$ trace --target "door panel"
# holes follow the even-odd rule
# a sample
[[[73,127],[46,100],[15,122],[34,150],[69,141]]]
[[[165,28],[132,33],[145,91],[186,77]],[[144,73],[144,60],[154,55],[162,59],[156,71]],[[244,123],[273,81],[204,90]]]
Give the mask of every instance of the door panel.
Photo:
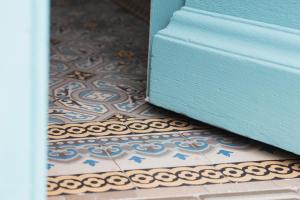
[[[6,200],[13,200],[17,199],[28,200],[40,200],[45,199],[46,157],[47,97],[48,63],[48,40],[49,18],[48,20],[49,6],[47,0],[9,0],[11,1],[1,1],[0,12],[1,31],[0,44],[1,65],[0,70],[1,76],[0,81],[2,95],[0,100],[1,116],[1,120],[2,124],[1,129],[0,152],[2,159],[0,167],[1,173],[0,183],[1,193],[1,199]]]
[[[157,0],[151,0],[150,22],[149,43],[148,65],[148,74],[147,89],[147,93],[149,92],[148,87],[149,89],[149,80],[150,80],[149,76],[150,72],[149,72],[151,61],[151,57],[152,41],[155,34],[160,30],[166,27],[169,23],[172,16],[174,12],[178,10],[185,4],[185,0],[163,0],[165,1]]]
[[[300,0],[242,0],[213,0],[215,1],[207,0],[187,0],[186,2],[187,6],[202,10],[243,18],[282,26],[299,29],[300,27],[300,21],[298,20],[300,16],[299,8],[300,6]]]
[[[300,32],[297,19],[300,12],[299,1],[290,0],[286,1],[245,1],[242,7],[239,0],[225,0],[213,1],[187,0],[186,5],[174,13],[167,27],[162,29],[155,34],[152,41],[151,62],[149,70],[149,101],[154,104],[245,136],[271,144],[299,154],[300,148],[298,141],[300,137],[299,133],[300,125],[300,59],[299,55],[300,49]],[[284,22],[285,17],[291,18],[288,24]],[[278,8],[285,8],[283,12],[278,12]],[[253,9],[256,8],[269,8],[267,9]]]

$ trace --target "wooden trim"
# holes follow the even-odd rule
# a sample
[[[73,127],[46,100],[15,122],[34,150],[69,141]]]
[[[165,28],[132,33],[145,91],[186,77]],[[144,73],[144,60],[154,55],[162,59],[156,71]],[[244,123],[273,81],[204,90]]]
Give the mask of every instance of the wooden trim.
[[[151,63],[151,59],[152,43],[154,35],[160,30],[165,28],[170,22],[170,19],[175,11],[179,10],[185,3],[185,0],[151,0],[150,21],[149,41],[148,66],[147,89],[146,93],[148,96],[149,90],[148,92],[150,78],[149,77],[150,72],[149,71]],[[148,100],[148,97],[145,99]]]
[[[49,53],[50,49],[49,45],[50,19],[50,4],[49,0],[31,0],[31,32],[30,36],[31,44],[30,46],[31,50],[30,82],[31,82],[30,95],[30,130],[31,136],[30,140],[31,152],[30,150],[31,162],[31,200],[41,200],[46,199],[47,153],[47,131],[46,131],[48,116],[48,86],[49,72],[48,74],[49,66]]]
[[[271,63],[285,68],[300,69],[300,58],[299,54],[300,50],[300,31],[298,30],[244,19],[199,10],[188,7],[184,7],[180,11],[175,13],[169,26],[158,33],[155,37],[163,37],[184,42],[193,45],[206,47],[233,54],[246,57],[250,59],[258,60]]]
[[[150,74],[149,101],[154,104],[231,131],[258,140],[277,146],[296,153],[300,153],[300,148],[297,142],[300,138],[298,132],[300,128],[300,59],[299,55],[300,49],[300,34],[299,30],[284,27],[205,11],[185,6],[174,14],[169,25],[155,35],[152,48]]]

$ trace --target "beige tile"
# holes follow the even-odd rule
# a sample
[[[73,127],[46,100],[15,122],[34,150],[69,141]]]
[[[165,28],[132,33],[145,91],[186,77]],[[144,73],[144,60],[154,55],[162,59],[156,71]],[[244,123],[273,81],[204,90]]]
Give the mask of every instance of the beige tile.
[[[253,200],[271,199],[273,200],[292,199],[296,200],[296,199],[300,198],[295,190],[291,190],[274,184],[273,181],[263,181],[259,182],[237,183],[224,184],[214,185],[208,185],[204,186],[209,193],[199,196],[201,200],[240,200],[238,199]]]
[[[177,197],[163,198],[155,198],[149,199],[147,198],[142,200],[199,200],[199,198],[197,197],[185,196],[181,196],[183,197]]]
[[[131,191],[124,191],[100,193],[86,194],[71,195],[55,197],[50,197],[52,198],[47,200],[126,200],[181,200],[198,200],[197,194],[198,195],[206,192],[203,187],[193,186],[190,187],[186,186],[185,187],[167,188],[149,189],[145,190]]]
[[[70,195],[66,196],[66,200],[117,200],[132,199],[136,199],[137,195],[134,189],[130,191],[120,191],[112,192],[98,193],[88,194],[74,195]]]
[[[300,178],[295,178],[297,179],[291,179],[277,180],[273,180],[273,182],[275,185],[287,188],[293,189],[300,190]]]
[[[53,196],[51,197],[47,197],[47,200],[66,200],[65,196]]]
[[[67,200],[199,200],[199,198],[197,197],[186,196],[178,197],[163,198],[159,198],[153,197],[155,198],[149,197],[140,197],[126,196],[126,194],[119,194],[121,195],[114,196],[110,196],[92,195],[83,195],[79,197],[80,196],[71,196],[66,199]]]
[[[210,194],[223,193],[242,192],[257,191],[268,190],[279,189],[280,187],[276,185],[271,181],[258,181],[260,182],[256,182],[236,183],[232,183],[208,185],[203,186]]]
[[[283,190],[281,191],[266,191],[258,192],[238,193],[218,194],[214,195],[202,196],[199,197],[200,200],[299,200],[300,198],[300,196],[296,193],[292,191],[288,190]]]
[[[206,189],[202,186],[183,186],[181,187],[169,187],[150,189],[141,189],[137,190],[136,195],[137,193],[137,199],[145,200],[147,199],[152,200],[156,199],[163,200],[194,200],[198,199],[198,195],[207,193]]]

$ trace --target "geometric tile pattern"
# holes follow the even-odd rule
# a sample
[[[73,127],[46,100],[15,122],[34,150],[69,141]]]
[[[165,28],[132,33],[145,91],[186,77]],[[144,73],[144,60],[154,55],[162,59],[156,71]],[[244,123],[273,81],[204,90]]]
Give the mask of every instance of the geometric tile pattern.
[[[179,119],[164,118],[160,119],[137,119],[129,118],[117,121],[113,120],[77,124],[55,125],[49,125],[48,163],[49,167],[48,178],[48,195],[79,194],[83,192],[101,192],[130,190],[138,188],[144,189],[149,188],[181,186],[186,185],[201,185],[227,183],[300,178],[300,160],[295,156],[246,138],[241,137],[213,127],[185,122],[177,123]],[[111,166],[110,160],[115,162],[118,166]],[[108,127],[114,127],[110,131]]]
[[[234,138],[231,138],[214,133],[214,131],[206,132],[208,131],[199,131],[195,132],[185,132],[183,133],[177,132],[162,134],[140,135],[128,135],[120,137],[88,138],[77,140],[62,140],[49,142],[48,157],[49,161],[64,162],[68,162],[81,159],[79,157],[84,158],[86,154],[91,157],[99,159],[112,157],[118,159],[130,153],[144,155],[144,157],[151,156],[156,156],[170,154],[173,156],[174,152],[171,151],[175,149],[182,154],[177,153],[175,156],[181,159],[192,156],[191,154],[197,154],[201,152],[211,151],[216,147],[221,146],[225,149],[232,149],[236,148],[241,149],[247,149],[250,145],[247,140],[233,143]],[[189,136],[183,137],[181,135],[188,135]],[[107,151],[111,155],[106,155]]]
[[[87,80],[92,77],[95,76],[91,73],[80,71],[73,71],[71,72],[64,77],[71,78],[79,80]]]
[[[106,120],[112,117],[117,113],[131,117],[142,118],[160,117],[165,115],[165,112],[150,105],[144,101],[145,97],[147,54],[148,27],[147,24],[126,13],[108,0],[100,1],[88,0],[90,1],[77,3],[77,1],[66,6],[52,6],[51,51],[50,87],[49,94],[49,124],[56,124],[75,123]],[[82,10],[87,10],[90,12],[82,12]],[[70,9],[66,13],[65,9]]]
[[[133,189],[137,187],[143,189],[162,187],[172,187],[186,185],[198,185],[211,184],[248,182],[251,181],[263,181],[277,179],[300,178],[300,160],[278,160],[276,161],[248,162],[199,166],[187,167],[161,168],[145,170],[133,170],[122,172],[112,172],[89,174],[67,176],[51,177],[48,178],[48,195],[57,195],[72,194],[90,192],[102,192],[119,190],[120,191]]]
[[[141,164],[148,158],[155,157],[156,161],[161,157],[167,161],[167,157],[171,157],[170,163],[166,162],[167,166],[172,163],[172,159],[176,159],[186,161],[182,163],[176,162],[176,165],[186,165],[186,162],[193,163],[190,158],[195,157],[195,165],[201,161],[196,159],[198,155],[221,155],[225,157],[232,157],[231,162],[234,157],[233,153],[241,155],[248,153],[248,161],[252,160],[277,159],[282,158],[274,149],[264,149],[266,146],[246,138],[231,134],[219,129],[207,128],[186,123],[176,123],[177,121],[166,119],[144,119],[143,124],[141,119],[136,120],[130,119],[123,122],[109,121],[85,123],[81,124],[53,125],[49,125],[49,140],[48,157],[49,161],[69,163],[73,161],[79,161],[88,157],[96,159],[101,163],[101,159],[106,159],[113,158],[117,161],[124,159],[132,154],[140,166],[145,166]],[[156,164],[162,167],[163,163],[157,162],[150,165],[152,167]],[[251,151],[256,157],[249,157]],[[285,154],[283,158],[287,159],[289,155]],[[168,125],[173,123],[173,127]],[[123,169],[128,168],[124,165]],[[141,161],[138,161],[139,155]],[[262,151],[266,151],[265,155]],[[255,155],[254,151],[258,152]],[[127,165],[131,166],[138,167],[133,165]]]
[[[130,134],[140,134],[161,132],[179,131],[190,130],[209,129],[210,127],[206,125],[204,126],[200,123],[196,124],[195,122],[187,121],[182,118],[181,120],[177,118],[163,118],[141,119],[135,119],[131,118],[124,121],[114,120],[105,121],[97,122],[89,122],[77,124],[53,124],[48,126],[48,140],[60,139],[83,138],[95,137],[104,136],[119,135]]]

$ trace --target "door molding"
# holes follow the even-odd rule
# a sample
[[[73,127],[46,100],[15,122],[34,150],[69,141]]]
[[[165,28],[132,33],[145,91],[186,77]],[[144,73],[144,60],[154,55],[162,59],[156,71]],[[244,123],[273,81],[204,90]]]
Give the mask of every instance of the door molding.
[[[186,5],[174,13],[168,26],[155,34],[152,45],[150,73],[149,96],[149,101],[154,104],[245,136],[277,146],[296,153],[300,153],[300,148],[297,141],[300,137],[298,133],[300,126],[300,55],[300,30],[277,25],[206,11],[199,8]]]
[[[151,0],[150,17],[150,28],[149,32],[148,63],[148,67],[147,76],[148,74],[147,81],[147,89],[146,94],[148,94],[149,82],[150,78],[149,77],[150,72],[149,71],[151,63],[151,59],[152,43],[154,35],[160,30],[165,28],[170,22],[170,19],[175,11],[179,10],[185,4],[185,0]],[[148,98],[145,99],[148,100]]]
[[[285,70],[300,70],[300,58],[299,54],[300,50],[300,31],[298,30],[275,25],[268,24],[261,22],[248,20],[240,18],[209,12],[188,7],[184,7],[179,11],[175,12],[168,26],[160,31],[154,36],[157,38],[163,38],[166,40],[172,40],[176,42],[186,43],[183,45],[193,45],[199,47],[208,48],[227,53],[252,59],[256,62],[267,62]]]

